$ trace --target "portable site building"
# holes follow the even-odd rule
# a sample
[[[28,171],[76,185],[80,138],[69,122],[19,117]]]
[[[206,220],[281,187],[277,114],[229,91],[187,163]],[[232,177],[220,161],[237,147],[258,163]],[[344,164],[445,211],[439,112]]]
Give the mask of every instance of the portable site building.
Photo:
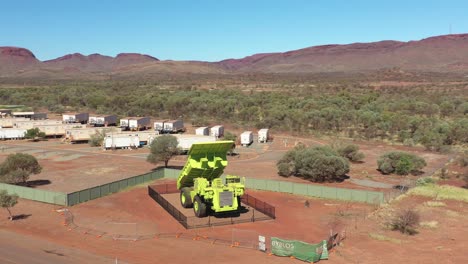
[[[207,136],[209,135],[209,128],[207,127],[200,127],[196,129],[195,132],[196,135]]]
[[[26,129],[7,128],[0,128],[0,140],[15,139],[23,139],[26,133]]]
[[[253,135],[252,131],[246,131],[242,133],[240,137],[241,139],[241,145],[243,146],[247,146],[253,143]]]
[[[216,137],[212,136],[208,136],[190,135],[178,134],[176,135],[175,135],[178,141],[178,146],[182,151],[183,152],[188,152],[193,144],[196,143],[216,142]]]
[[[63,125],[62,121],[58,120],[20,120],[22,121],[17,121],[14,123],[14,127],[24,129],[31,129],[37,126],[50,125],[55,125],[60,126],[58,125]]]
[[[27,118],[13,118],[8,117],[4,118],[0,118],[0,127],[3,128],[12,128],[14,127],[16,122],[23,121],[28,121],[31,119]]]
[[[74,128],[66,129],[65,134],[65,140],[69,141],[70,142],[89,141],[94,134],[98,133],[106,134],[113,133],[117,133],[121,132],[121,130],[116,128],[112,128],[98,127],[88,128],[84,127],[82,128]]]
[[[220,125],[216,125],[218,126],[214,126],[210,128],[210,135],[215,137],[218,138],[223,137],[224,135],[224,127]]]
[[[138,148],[140,145],[140,140],[138,136],[134,135],[120,135],[116,134],[118,135],[110,135],[105,137],[104,139],[104,143],[103,145],[105,149],[110,149],[129,148]]]
[[[258,142],[262,143],[266,143],[268,141],[269,135],[269,129],[265,128],[264,129],[260,129],[258,132]]]
[[[68,129],[85,128],[85,125],[81,124],[52,124],[50,125],[36,125],[33,127],[37,127],[40,131],[45,133],[47,137],[48,136],[63,136],[66,134],[66,130]]]
[[[16,118],[26,118],[30,119],[35,120],[47,119],[47,113],[42,113],[30,111],[27,111],[23,112],[11,112],[11,116],[15,117]]]

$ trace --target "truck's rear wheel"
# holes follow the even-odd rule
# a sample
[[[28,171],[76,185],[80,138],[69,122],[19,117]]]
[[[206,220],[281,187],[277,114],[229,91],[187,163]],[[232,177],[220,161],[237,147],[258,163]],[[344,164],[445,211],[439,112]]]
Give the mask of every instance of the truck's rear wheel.
[[[198,195],[197,194],[194,198],[193,206],[195,215],[198,217],[206,217],[207,215],[207,207],[206,205]]]
[[[190,188],[185,187],[181,189],[180,198],[181,204],[183,208],[189,208],[193,206],[193,203],[191,199],[190,192]]]

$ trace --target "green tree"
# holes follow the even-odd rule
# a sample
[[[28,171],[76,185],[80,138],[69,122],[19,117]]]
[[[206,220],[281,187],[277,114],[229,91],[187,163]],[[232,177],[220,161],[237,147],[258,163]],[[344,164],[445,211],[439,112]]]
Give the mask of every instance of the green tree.
[[[418,173],[422,168],[426,166],[426,163],[424,159],[417,156],[413,154],[402,152],[394,151],[396,152],[389,152],[381,155],[377,161],[378,166],[378,170],[384,174],[388,174],[395,173],[399,175],[403,175],[414,174]]]
[[[15,194],[11,194],[13,195],[8,194],[6,190],[0,190],[0,203],[1,207],[6,209],[8,211],[10,220],[13,220],[13,216],[11,212],[10,208],[14,207],[17,203],[18,199],[18,195]]]
[[[29,154],[19,153],[14,154],[10,154],[2,164],[0,164],[0,177],[3,182],[12,183],[20,183],[18,182],[26,183],[29,178],[30,174],[39,174],[42,170],[42,168],[35,157]]]
[[[38,129],[40,128],[31,128],[33,129],[29,129],[26,131],[25,138],[28,139],[37,140],[42,139],[46,137],[46,134],[43,132]]]
[[[150,146],[150,153],[147,158],[147,161],[151,163],[156,164],[160,162],[164,162],[166,168],[171,158],[180,153],[180,150],[178,146],[178,142],[176,137],[171,135],[161,135],[163,136],[156,137],[153,141]]]

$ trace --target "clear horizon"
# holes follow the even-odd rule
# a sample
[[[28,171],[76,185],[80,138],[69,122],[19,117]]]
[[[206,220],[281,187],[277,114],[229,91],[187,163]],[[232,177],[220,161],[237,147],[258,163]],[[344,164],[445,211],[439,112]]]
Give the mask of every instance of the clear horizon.
[[[256,1],[252,3],[248,1],[223,2],[219,1],[201,1],[197,3],[190,1],[172,1],[168,3],[160,3],[156,1],[114,1],[106,0],[94,2],[89,0],[72,3],[61,1],[20,1],[2,3],[0,11],[0,23],[5,26],[0,27],[0,46],[16,46],[31,50],[40,61],[49,60],[72,53],[80,53],[86,55],[97,53],[110,56],[129,52],[146,54],[162,60],[183,60],[216,61],[232,58],[240,58],[258,53],[280,52],[327,44],[346,44],[358,42],[372,42],[384,40],[409,41],[440,35],[468,33],[468,21],[465,16],[468,11],[468,1],[393,1],[389,3],[376,3],[372,1],[355,1],[351,3],[339,1],[291,1],[287,2]]]

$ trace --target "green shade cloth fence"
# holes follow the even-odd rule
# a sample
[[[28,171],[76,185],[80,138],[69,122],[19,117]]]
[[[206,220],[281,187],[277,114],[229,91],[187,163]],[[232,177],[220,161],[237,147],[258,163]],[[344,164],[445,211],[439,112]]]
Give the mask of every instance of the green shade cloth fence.
[[[0,189],[6,190],[10,193],[16,193],[21,198],[53,204],[71,206],[108,195],[109,194],[118,192],[137,185],[144,184],[158,179],[165,178],[175,179],[179,176],[180,170],[164,168],[159,168],[157,170],[144,174],[89,188],[68,194],[7,184],[0,183]],[[246,178],[246,187],[252,189],[288,193],[299,195],[331,199],[343,200],[357,202],[363,202],[373,204],[379,204],[384,202],[384,194],[381,192],[349,189],[329,187],[311,184],[297,183],[273,180]]]

